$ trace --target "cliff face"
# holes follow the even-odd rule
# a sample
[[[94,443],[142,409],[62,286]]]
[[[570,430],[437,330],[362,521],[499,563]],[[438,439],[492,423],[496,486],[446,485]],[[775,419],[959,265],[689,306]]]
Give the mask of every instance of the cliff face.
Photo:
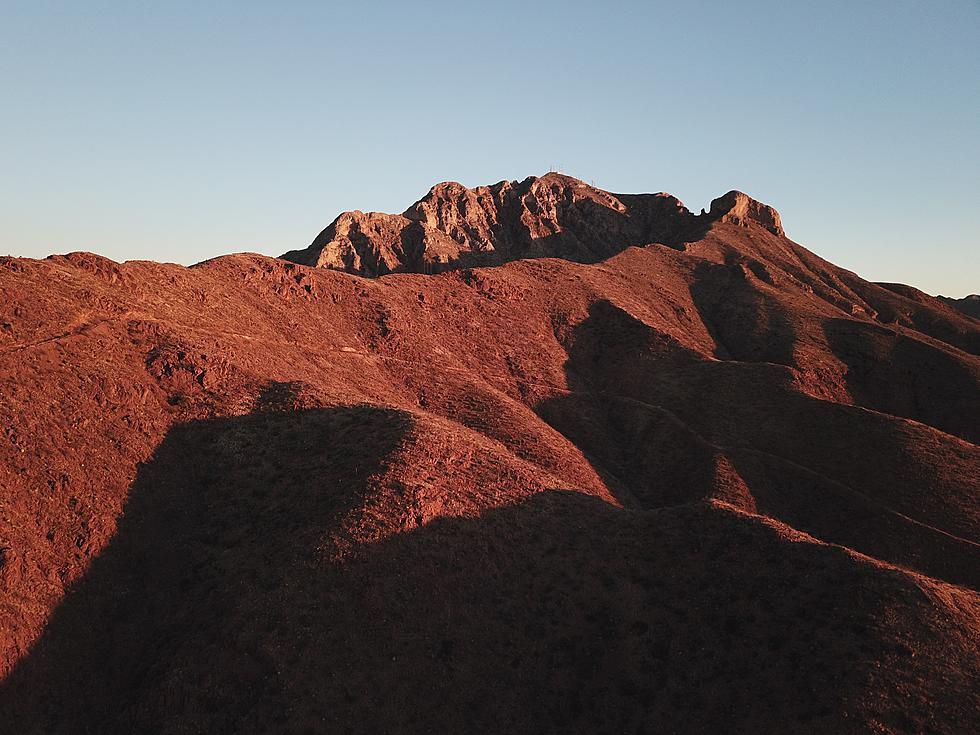
[[[726,194],[712,201],[709,215],[711,219],[720,222],[729,222],[740,225],[747,226],[751,222],[759,224],[772,233],[778,236],[785,235],[779,213],[772,207],[761,203],[738,191],[731,191]]]
[[[660,243],[675,246],[701,235],[708,219],[692,215],[678,199],[667,194],[620,195],[602,191],[570,177],[553,173],[543,176],[470,189],[454,182],[441,183],[400,215],[377,213],[347,212],[341,215],[304,250],[287,252],[282,258],[307,265],[326,267],[372,277],[395,271],[428,272],[480,265],[491,265],[523,258],[556,257],[579,262],[598,262],[628,247]]]

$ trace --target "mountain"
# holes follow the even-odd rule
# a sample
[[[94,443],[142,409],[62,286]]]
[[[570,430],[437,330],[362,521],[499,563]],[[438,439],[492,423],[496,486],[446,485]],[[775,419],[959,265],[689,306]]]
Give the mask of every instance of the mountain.
[[[972,294],[960,299],[950,297],[938,296],[940,300],[957,310],[975,319],[980,319],[980,295],[976,294]]]
[[[487,266],[524,258],[556,257],[590,264],[604,259],[632,245],[663,244],[682,248],[684,243],[701,238],[712,221],[758,222],[777,235],[783,234],[778,213],[735,190],[712,202],[710,213],[694,217],[677,198],[665,193],[632,195],[611,194],[564,175],[551,172],[545,176],[469,189],[456,182],[443,182],[400,215],[358,211],[341,213],[305,250],[287,252],[282,258],[304,265],[326,267],[366,276],[408,271],[431,273],[466,266]]]
[[[980,323],[909,286],[870,283],[823,260],[786,237],[777,210],[733,191],[696,216],[670,195],[619,195],[553,174],[476,189],[443,183],[401,215],[343,213],[306,249],[276,259],[243,253],[186,267],[148,262],[117,263],[83,252],[37,260],[0,258],[0,638],[0,731],[701,732],[959,732],[980,714],[980,503]]]

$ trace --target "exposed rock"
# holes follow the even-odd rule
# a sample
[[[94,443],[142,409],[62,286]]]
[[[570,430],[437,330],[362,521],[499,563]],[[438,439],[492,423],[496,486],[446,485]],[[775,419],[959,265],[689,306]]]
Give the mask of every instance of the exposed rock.
[[[630,246],[643,246],[656,243],[678,246],[703,234],[705,220],[690,213],[678,199],[668,194],[611,194],[559,173],[506,182],[470,189],[456,182],[441,183],[400,215],[376,213],[344,212],[304,250],[288,252],[281,257],[295,262],[371,276],[400,271],[428,272],[480,265],[491,265],[523,258],[556,257],[579,262],[598,262]]]
[[[343,213],[321,234],[310,248],[285,254],[284,258],[306,265],[334,269],[367,276],[377,276],[406,268],[409,263],[413,269],[422,270],[425,263],[445,263],[457,260],[461,250],[460,245],[441,232],[425,227],[402,216],[371,212],[352,211]]]
[[[772,207],[759,202],[742,192],[734,190],[712,201],[709,215],[712,219],[722,222],[729,222],[746,227],[751,223],[758,223],[774,234],[780,236],[784,235],[779,213]]]

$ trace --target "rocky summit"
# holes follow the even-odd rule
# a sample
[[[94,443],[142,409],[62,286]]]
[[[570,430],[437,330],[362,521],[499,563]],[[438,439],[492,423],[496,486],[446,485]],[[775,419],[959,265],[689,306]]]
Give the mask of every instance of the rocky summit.
[[[330,268],[367,276],[407,271],[429,273],[468,266],[493,265],[524,258],[556,257],[583,263],[598,262],[630,246],[659,244],[677,247],[701,237],[712,222],[760,223],[776,235],[783,235],[778,212],[735,190],[713,201],[709,213],[695,216],[676,198],[666,193],[630,195],[608,193],[565,175],[550,173],[543,176],[470,189],[452,181],[440,184],[400,215],[358,211],[342,213],[304,250],[286,252],[282,258],[305,265]]]

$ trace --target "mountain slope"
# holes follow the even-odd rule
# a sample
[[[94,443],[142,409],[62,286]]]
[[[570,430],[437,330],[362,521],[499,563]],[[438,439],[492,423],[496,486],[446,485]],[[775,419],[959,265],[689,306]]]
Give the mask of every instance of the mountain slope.
[[[939,299],[955,309],[975,319],[980,319],[980,295],[972,294],[961,299],[940,296]]]
[[[40,261],[0,259],[0,536],[4,683],[0,687],[0,724],[10,731],[185,729],[214,729],[487,730],[636,730],[958,731],[980,708],[974,688],[978,658],[980,365],[978,324],[921,293],[867,283],[786,239],[776,211],[734,192],[697,216],[666,195],[612,195],[554,176],[469,191],[443,184],[403,216],[364,215],[375,223],[340,236],[342,215],[304,258],[368,274],[389,270],[449,269],[435,276],[409,272],[370,278],[251,255],[226,256],[189,268],[73,254]],[[422,227],[421,248],[397,250],[406,229]]]

